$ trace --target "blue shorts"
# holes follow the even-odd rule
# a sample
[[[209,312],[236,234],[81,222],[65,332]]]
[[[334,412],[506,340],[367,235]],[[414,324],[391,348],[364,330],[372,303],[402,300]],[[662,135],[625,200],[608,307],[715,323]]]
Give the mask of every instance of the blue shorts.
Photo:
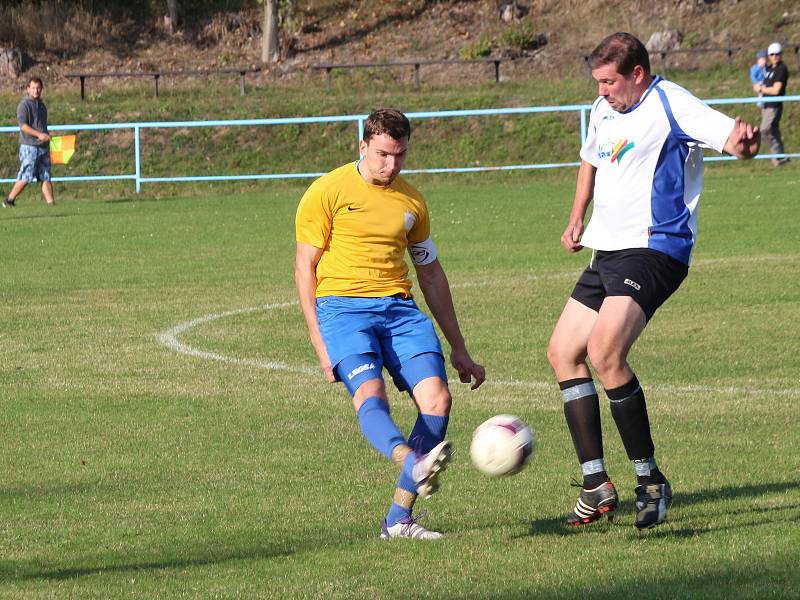
[[[316,299],[317,316],[322,337],[334,371],[342,360],[353,355],[374,355],[398,383],[404,379],[401,375],[401,366],[416,356],[427,353],[434,353],[444,357],[441,346],[430,318],[421,311],[413,300],[396,297],[369,298],[329,296]]]
[[[41,182],[51,180],[51,163],[49,145],[39,146],[21,144],[19,148],[19,157],[21,166],[16,178],[17,181],[24,181],[28,184],[35,179]]]

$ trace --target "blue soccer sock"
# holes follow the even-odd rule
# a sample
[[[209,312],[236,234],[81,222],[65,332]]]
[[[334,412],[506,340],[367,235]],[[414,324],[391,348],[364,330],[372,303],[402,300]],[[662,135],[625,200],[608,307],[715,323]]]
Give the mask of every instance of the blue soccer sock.
[[[413,479],[412,472],[416,455],[421,455],[428,452],[444,439],[449,421],[449,416],[439,416],[420,413],[408,439],[408,444],[414,452],[407,456],[398,481],[397,487],[416,495],[416,484]],[[388,526],[393,525],[404,517],[411,514],[411,508],[406,508],[393,502],[386,517]]]
[[[381,397],[369,397],[357,411],[357,415],[362,433],[367,440],[374,448],[388,459],[392,460],[392,451],[397,445],[406,443],[404,437],[391,418],[388,404]],[[410,452],[409,457],[414,455]]]
[[[415,424],[408,438],[408,445],[414,450],[422,454],[429,452],[438,444],[444,440],[449,422],[449,416],[442,416],[419,413]]]
[[[407,457],[398,481],[398,487],[416,494],[416,484],[413,479],[412,472],[414,461],[414,455],[420,456],[430,451],[444,439],[449,421],[449,416],[439,416],[419,413],[416,422],[408,439],[408,444],[414,452]]]
[[[409,517],[412,513],[412,509],[401,506],[393,502],[386,516],[386,523],[388,527],[390,527],[396,524],[404,518]]]

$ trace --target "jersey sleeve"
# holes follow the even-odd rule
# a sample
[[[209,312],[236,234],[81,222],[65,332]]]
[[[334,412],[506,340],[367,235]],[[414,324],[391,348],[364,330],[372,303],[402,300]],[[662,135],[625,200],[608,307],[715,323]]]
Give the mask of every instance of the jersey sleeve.
[[[710,107],[684,89],[680,89],[673,92],[668,95],[669,104],[674,121],[680,130],[686,134],[691,141],[695,141],[721,152],[734,126],[734,119]]]
[[[326,247],[331,231],[333,213],[324,188],[318,181],[310,186],[303,196],[298,206],[295,222],[296,234],[296,240],[321,249]]]
[[[437,252],[436,247],[430,235],[430,222],[428,209],[426,204],[420,194],[419,199],[419,208],[415,217],[413,226],[408,233],[408,251],[414,265],[425,265],[434,261],[437,257]]]
[[[596,124],[597,109],[601,100],[599,97],[593,105],[590,114],[587,130],[587,136],[580,150],[580,158],[598,168],[600,162],[597,150],[597,122]]]
[[[423,198],[419,195],[417,205],[414,216],[414,221],[408,232],[407,237],[409,244],[415,244],[423,242],[431,236],[429,211]]]

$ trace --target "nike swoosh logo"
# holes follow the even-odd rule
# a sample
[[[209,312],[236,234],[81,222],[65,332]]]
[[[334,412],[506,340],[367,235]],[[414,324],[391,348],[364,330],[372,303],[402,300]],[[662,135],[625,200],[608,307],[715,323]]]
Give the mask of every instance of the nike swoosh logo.
[[[348,206],[348,211],[352,211],[359,210],[359,208],[357,207]]]

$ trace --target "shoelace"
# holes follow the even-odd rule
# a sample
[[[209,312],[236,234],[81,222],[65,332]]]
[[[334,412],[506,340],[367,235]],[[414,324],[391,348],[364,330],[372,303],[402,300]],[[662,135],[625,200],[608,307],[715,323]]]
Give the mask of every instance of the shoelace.
[[[416,525],[425,528],[418,522],[425,518],[427,512],[423,512],[416,516],[410,515],[409,517],[410,521],[403,524],[404,526],[402,530],[403,535],[412,536],[412,529],[414,525]]]

